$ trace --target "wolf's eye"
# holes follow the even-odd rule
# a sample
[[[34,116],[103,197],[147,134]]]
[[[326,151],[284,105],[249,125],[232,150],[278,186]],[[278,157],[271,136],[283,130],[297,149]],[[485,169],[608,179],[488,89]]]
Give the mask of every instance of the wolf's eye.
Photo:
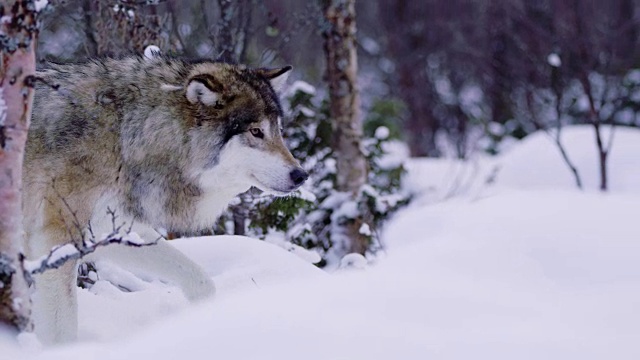
[[[264,138],[264,135],[261,129],[259,128],[252,128],[251,127],[250,132],[253,136],[261,139]]]

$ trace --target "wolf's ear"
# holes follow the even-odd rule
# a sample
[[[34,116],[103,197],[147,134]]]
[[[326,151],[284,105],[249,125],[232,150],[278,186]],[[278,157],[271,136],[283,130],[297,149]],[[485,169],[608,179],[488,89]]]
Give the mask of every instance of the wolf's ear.
[[[284,86],[292,68],[293,67],[288,65],[282,68],[272,69],[267,69],[263,68],[258,70],[258,72],[270,81],[271,85],[276,92],[280,93]]]
[[[192,103],[200,102],[201,103],[208,106],[212,106],[216,104],[223,89],[222,85],[211,76],[206,74],[200,74],[191,78],[186,88],[186,98]]]

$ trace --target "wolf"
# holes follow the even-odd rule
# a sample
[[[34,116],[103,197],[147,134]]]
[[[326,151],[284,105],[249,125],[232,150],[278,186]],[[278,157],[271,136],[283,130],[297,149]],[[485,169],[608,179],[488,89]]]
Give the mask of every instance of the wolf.
[[[38,79],[25,155],[23,203],[26,253],[30,259],[43,256],[56,246],[84,239],[91,223],[92,233],[108,233],[110,221],[106,208],[115,211],[121,221],[133,224],[133,230],[148,242],[158,238],[157,228],[178,232],[189,232],[211,226],[233,197],[253,186],[276,195],[284,195],[300,187],[309,176],[286,147],[281,134],[283,111],[277,95],[291,70],[290,66],[274,69],[256,68],[207,60],[188,60],[156,54],[149,56],[97,59],[75,64],[49,64],[37,72]],[[33,311],[36,333],[44,344],[72,341],[77,335],[76,263],[71,262],[36,277]],[[156,246],[135,248],[113,245],[95,252],[95,256],[109,256],[141,273],[161,273],[164,280],[180,287],[189,299],[198,300],[212,295],[215,290],[213,282],[204,271],[165,241],[161,239]]]

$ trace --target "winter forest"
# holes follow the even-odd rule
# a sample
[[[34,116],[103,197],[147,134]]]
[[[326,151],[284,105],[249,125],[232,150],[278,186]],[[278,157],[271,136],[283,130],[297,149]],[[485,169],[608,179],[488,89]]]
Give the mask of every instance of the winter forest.
[[[640,0],[0,0],[0,359],[203,359],[639,359],[640,233],[635,223],[640,205]]]

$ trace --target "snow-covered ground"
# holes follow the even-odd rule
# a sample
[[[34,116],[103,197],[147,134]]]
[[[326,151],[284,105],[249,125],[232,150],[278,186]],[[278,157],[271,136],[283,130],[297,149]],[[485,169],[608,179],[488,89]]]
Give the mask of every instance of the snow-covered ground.
[[[215,300],[190,306],[178,289],[149,280],[137,286],[138,292],[122,293],[106,281],[100,281],[90,290],[80,290],[80,343],[47,350],[20,349],[8,335],[0,336],[0,359],[226,359],[640,359],[640,227],[636,223],[640,207],[640,130],[617,129],[610,161],[611,193],[596,192],[598,177],[593,135],[588,127],[565,129],[565,142],[580,171],[587,190],[578,192],[553,143],[542,134],[531,136],[500,157],[475,159],[467,163],[425,159],[411,160],[407,187],[416,193],[416,201],[390,221],[383,234],[387,253],[365,269],[343,269],[329,275],[279,247],[253,239],[234,237],[183,239],[173,243],[209,271],[218,286]],[[125,270],[112,269],[114,276],[131,277]]]

